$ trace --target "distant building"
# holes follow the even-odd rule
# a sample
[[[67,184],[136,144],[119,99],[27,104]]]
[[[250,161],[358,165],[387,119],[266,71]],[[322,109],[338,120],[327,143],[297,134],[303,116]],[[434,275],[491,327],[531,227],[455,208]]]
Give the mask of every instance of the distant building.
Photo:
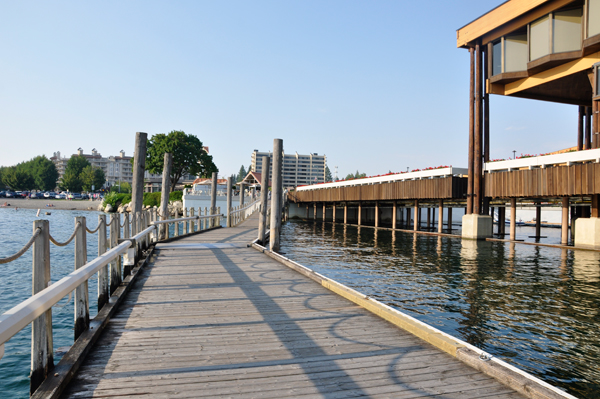
[[[79,148],[74,156],[83,156],[89,161],[92,166],[102,169],[105,175],[106,181],[105,186],[108,187],[123,182],[131,184],[133,179],[133,174],[131,162],[132,157],[126,156],[124,151],[121,149],[119,156],[110,156],[107,158],[103,157],[94,147],[91,154],[85,154],[82,148]],[[59,176],[59,180],[64,175],[69,158],[65,157],[61,157],[60,151],[54,153],[50,159],[56,166]]]
[[[315,153],[307,155],[301,155],[297,153],[289,154],[284,153],[283,160],[283,187],[294,187],[303,185],[307,185],[325,182],[326,156]],[[265,155],[271,157],[270,181],[272,178],[272,161],[271,152],[261,152],[254,150],[251,156],[251,161],[252,171],[262,173],[262,159]]]

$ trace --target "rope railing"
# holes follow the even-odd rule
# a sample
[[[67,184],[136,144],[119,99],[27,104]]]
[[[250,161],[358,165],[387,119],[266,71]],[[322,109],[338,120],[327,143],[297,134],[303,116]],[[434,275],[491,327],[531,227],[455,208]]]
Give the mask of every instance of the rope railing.
[[[101,221],[96,228],[97,229],[92,230],[88,229],[86,225],[86,231],[91,234],[92,234],[96,233],[105,222],[103,221]]]
[[[23,248],[13,255],[8,257],[2,258],[0,258],[0,264],[5,264],[17,259],[23,255],[32,245],[41,232],[41,228],[38,228],[27,243],[23,246]]]
[[[75,237],[77,233],[77,232],[81,226],[81,223],[78,222],[71,236],[65,242],[61,243],[57,241],[56,240],[52,235],[49,235],[50,242],[51,242],[55,245],[60,247],[68,245]]]

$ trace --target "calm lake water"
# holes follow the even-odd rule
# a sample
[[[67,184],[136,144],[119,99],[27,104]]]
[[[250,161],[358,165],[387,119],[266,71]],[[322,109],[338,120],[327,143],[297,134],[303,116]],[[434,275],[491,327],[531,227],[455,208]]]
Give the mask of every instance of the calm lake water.
[[[600,398],[600,254],[595,252],[566,250],[500,242],[482,242],[398,232],[330,223],[291,221],[283,226],[281,239],[282,253],[300,263],[377,299],[441,330],[458,337],[528,372],[581,398]],[[550,240],[560,235],[560,229],[543,229]],[[532,235],[533,228],[519,228],[519,235]]]

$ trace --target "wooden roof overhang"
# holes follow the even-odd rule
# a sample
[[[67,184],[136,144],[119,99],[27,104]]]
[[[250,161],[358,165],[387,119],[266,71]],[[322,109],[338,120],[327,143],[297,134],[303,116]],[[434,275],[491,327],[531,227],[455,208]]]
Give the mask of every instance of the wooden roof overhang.
[[[497,74],[486,81],[486,89],[487,93],[562,103],[589,106],[592,100],[592,66],[600,60],[600,34],[583,41],[582,50],[565,53],[552,54],[530,62],[527,71]],[[548,14],[571,4],[575,5],[581,3],[581,0],[508,0],[472,22],[457,30],[457,48],[472,48],[478,43],[485,47],[501,37],[525,27],[530,23]]]

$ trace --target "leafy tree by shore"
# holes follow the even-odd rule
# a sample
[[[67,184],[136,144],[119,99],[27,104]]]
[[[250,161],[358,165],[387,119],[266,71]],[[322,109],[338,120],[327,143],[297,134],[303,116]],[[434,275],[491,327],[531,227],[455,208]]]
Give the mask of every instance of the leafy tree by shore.
[[[150,173],[161,174],[164,166],[164,154],[169,153],[173,154],[173,166],[170,174],[171,180],[171,191],[174,191],[176,185],[181,177],[189,174],[204,177],[210,177],[213,172],[218,172],[218,169],[213,162],[212,156],[205,151],[202,143],[196,136],[180,131],[172,131],[167,134],[157,134],[151,137],[148,141],[147,147],[146,168]]]
[[[326,166],[325,169],[325,182],[331,182],[333,180],[331,172],[328,166]]]
[[[46,156],[40,155],[28,161],[20,163],[14,166],[0,168],[0,182],[14,190],[30,190],[34,189],[43,190],[53,190],[56,186],[56,182],[58,178],[58,173],[54,164]]]
[[[355,174],[349,173],[345,178],[345,180],[352,179],[354,179],[366,177],[366,173],[361,173],[357,170]]]

